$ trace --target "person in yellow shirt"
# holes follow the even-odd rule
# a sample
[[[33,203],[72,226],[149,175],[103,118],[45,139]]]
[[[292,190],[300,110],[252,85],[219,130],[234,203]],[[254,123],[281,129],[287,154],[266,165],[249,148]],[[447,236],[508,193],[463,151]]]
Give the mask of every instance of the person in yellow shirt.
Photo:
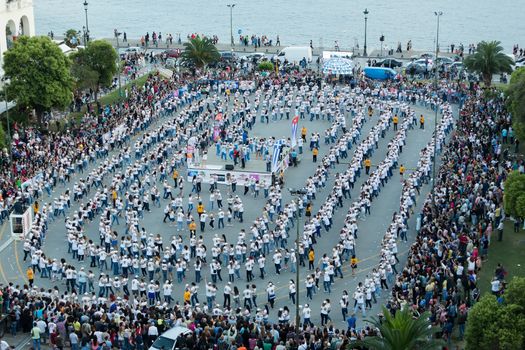
[[[424,129],[424,125],[425,119],[422,113],[420,116],[420,129]]]
[[[401,181],[403,181],[405,170],[405,168],[403,164],[401,164],[399,169],[399,173],[401,178]]]
[[[310,201],[307,206],[305,211],[305,215],[308,219],[309,218],[312,216],[312,204]]]
[[[186,303],[190,303],[191,296],[191,292],[190,292],[189,288],[186,288],[183,295],[184,301]]]
[[[190,236],[194,234],[196,234],[196,230],[197,226],[195,221],[192,219],[188,226],[190,232]]]
[[[76,332],[80,332],[81,328],[81,325],[79,321],[78,320],[78,319],[74,321],[73,324],[74,329]]]
[[[27,271],[26,269],[26,274],[29,284],[30,287],[32,288],[34,280],[34,272],[32,268],[33,267],[28,267]]]
[[[35,214],[39,213],[40,205],[39,207],[39,202],[37,201],[35,201],[33,205],[34,214],[37,215]]]
[[[313,162],[316,163],[317,161],[317,157],[319,152],[317,148],[314,148],[312,151],[313,158]]]
[[[199,216],[200,217],[204,211],[204,204],[203,206],[202,202],[198,202],[200,203],[197,206],[197,212]]]
[[[301,130],[301,138],[302,138],[305,143],[306,141],[307,129],[304,125]]]
[[[174,168],[172,176],[175,186],[177,186],[177,182],[179,174],[177,170],[175,169]]]
[[[310,250],[308,254],[309,270],[313,270],[314,269],[315,253],[313,248],[310,248]]]
[[[371,162],[370,158],[366,158],[364,162],[366,175],[369,175],[370,170],[371,166]]]
[[[394,131],[397,131],[398,129],[398,118],[397,114],[395,115],[394,115],[393,119]]]
[[[352,276],[355,276],[355,272],[357,268],[357,264],[358,260],[355,255],[352,255],[350,262],[350,263],[352,270]]]
[[[116,205],[116,201],[118,196],[117,193],[116,189],[113,188],[112,193],[112,199],[113,207],[117,206]]]

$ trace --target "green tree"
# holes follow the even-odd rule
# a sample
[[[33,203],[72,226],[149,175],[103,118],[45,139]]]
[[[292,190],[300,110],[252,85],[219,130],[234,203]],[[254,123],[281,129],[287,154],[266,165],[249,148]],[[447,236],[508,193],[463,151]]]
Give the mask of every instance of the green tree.
[[[502,304],[498,303],[496,299],[493,295],[485,295],[474,306],[469,312],[465,337],[467,350],[506,350],[523,349],[524,345],[525,319],[523,312],[523,307],[517,304],[512,304],[507,301]],[[513,280],[509,285],[509,290],[512,288]],[[524,282],[521,282],[517,285],[522,286]],[[521,294],[524,294],[522,289]]]
[[[53,108],[65,108],[72,101],[72,79],[70,73],[70,61],[50,38],[45,36],[32,37],[20,36],[10,50],[4,53],[4,63],[3,68],[9,81],[7,88],[9,92],[7,95],[9,100],[14,100],[21,110],[27,108],[36,112],[39,122],[44,112],[49,111]]]
[[[525,174],[521,174],[517,171],[512,171],[508,176],[504,184],[505,191],[504,194],[504,208],[506,213],[515,217],[525,217]]]
[[[91,41],[85,49],[79,49],[79,51],[71,55],[73,63],[72,70],[72,74],[76,82],[77,87],[81,89],[86,88],[93,88],[95,95],[95,100],[98,100],[98,96],[100,89],[111,85],[114,76],[117,71],[117,61],[118,56],[116,50],[108,42],[100,40]]]
[[[507,107],[512,114],[513,126],[516,136],[520,140],[525,140],[525,68],[523,67],[514,71],[511,76],[510,83],[506,92],[508,99]]]
[[[439,339],[433,339],[433,335],[436,331],[429,321],[430,313],[423,313],[419,318],[414,318],[411,310],[407,307],[396,312],[394,317],[384,306],[383,308],[384,320],[381,322],[378,318],[374,317],[367,321],[371,323],[371,325],[379,330],[379,335],[367,338],[361,341],[356,341],[350,345],[363,346],[368,349],[375,350],[401,350],[430,349],[439,349],[443,346],[443,341]]]
[[[491,42],[482,41],[478,46],[476,52],[465,59],[464,63],[466,68],[472,71],[480,74],[484,82],[487,87],[491,86],[492,79],[492,75],[504,72],[507,73],[512,73],[512,59],[503,52],[503,48],[499,41],[489,41]]]
[[[78,32],[74,29],[68,29],[64,34],[64,43],[68,46],[73,48],[79,45],[80,43],[79,32]]]
[[[507,289],[505,292],[505,299],[507,303],[519,305],[522,309],[521,313],[525,313],[525,277],[514,277],[509,284]]]
[[[210,64],[216,62],[220,59],[220,55],[217,49],[213,43],[210,38],[203,38],[197,37],[192,39],[184,44],[184,49],[182,53],[182,60],[183,64],[191,67],[200,68],[205,68]]]

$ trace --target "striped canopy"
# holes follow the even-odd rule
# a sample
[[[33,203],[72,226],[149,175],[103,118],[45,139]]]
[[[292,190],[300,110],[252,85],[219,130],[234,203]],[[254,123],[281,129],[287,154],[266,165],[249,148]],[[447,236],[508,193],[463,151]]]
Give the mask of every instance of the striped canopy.
[[[351,75],[353,72],[353,63],[350,59],[337,57],[333,57],[324,61],[323,66],[323,74],[340,75]]]

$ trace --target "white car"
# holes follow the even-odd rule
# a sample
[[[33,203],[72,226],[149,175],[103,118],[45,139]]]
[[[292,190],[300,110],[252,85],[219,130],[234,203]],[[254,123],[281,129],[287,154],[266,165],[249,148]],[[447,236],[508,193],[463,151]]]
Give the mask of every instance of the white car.
[[[515,67],[516,69],[518,68],[525,67],[525,57],[524,57],[517,59],[515,63]]]
[[[254,60],[258,61],[266,57],[267,56],[263,53],[259,52],[255,52],[241,57],[241,60],[250,61]]]
[[[462,62],[456,62],[452,63],[449,67],[449,70],[453,70],[454,69],[458,71],[462,71],[464,68],[464,66]]]
[[[185,347],[185,340],[186,336],[191,335],[192,331],[185,327],[176,326],[168,330],[159,336],[148,350],[173,350]]]
[[[422,67],[426,67],[429,71],[433,69],[433,60],[431,59],[419,59],[412,62],[419,65],[421,65]]]

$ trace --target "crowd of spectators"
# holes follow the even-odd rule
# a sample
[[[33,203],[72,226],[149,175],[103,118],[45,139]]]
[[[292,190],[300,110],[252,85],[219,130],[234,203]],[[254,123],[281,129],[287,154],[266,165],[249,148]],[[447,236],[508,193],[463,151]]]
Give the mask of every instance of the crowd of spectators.
[[[478,275],[488,252],[493,232],[501,225],[505,217],[503,209],[503,183],[507,174],[518,164],[510,158],[507,152],[501,153],[502,130],[510,128],[510,117],[504,106],[504,100],[499,97],[489,97],[481,91],[472,92],[460,112],[456,130],[451,136],[441,158],[441,166],[436,176],[435,195],[429,194],[417,219],[418,234],[410,249],[406,266],[397,276],[392,291],[392,297],[387,306],[392,313],[403,307],[410,307],[416,317],[425,311],[430,311],[432,323],[441,327],[440,335],[450,343],[454,329],[457,325],[459,339],[463,339],[468,311],[479,298],[481,292],[478,283]],[[499,266],[495,280],[493,293],[498,295],[504,292],[504,268]]]

